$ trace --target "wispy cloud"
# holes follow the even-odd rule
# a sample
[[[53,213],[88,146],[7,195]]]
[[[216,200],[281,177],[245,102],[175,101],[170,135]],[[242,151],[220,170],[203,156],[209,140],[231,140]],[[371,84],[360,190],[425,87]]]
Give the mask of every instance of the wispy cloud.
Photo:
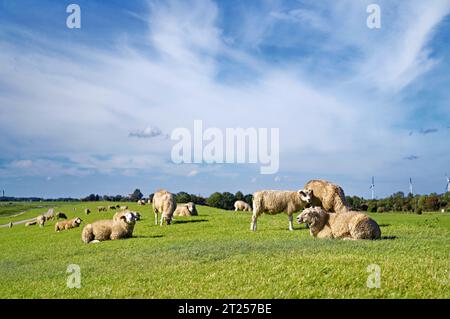
[[[411,155],[403,158],[406,160],[413,161],[415,160],[418,160],[419,158],[420,157],[415,155]]]
[[[146,127],[145,129],[132,132],[129,133],[129,137],[146,138],[150,138],[159,136],[163,133],[162,132],[158,127]]]

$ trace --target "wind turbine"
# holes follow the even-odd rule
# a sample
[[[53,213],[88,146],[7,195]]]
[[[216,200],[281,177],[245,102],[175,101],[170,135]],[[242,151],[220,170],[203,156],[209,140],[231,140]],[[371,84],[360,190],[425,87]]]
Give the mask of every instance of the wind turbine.
[[[375,189],[374,176],[372,176],[372,182],[370,187],[372,195],[372,200],[376,199],[375,198]]]
[[[450,192],[450,179],[446,173],[447,184],[446,185],[446,192]]]
[[[413,185],[411,176],[409,182],[410,194],[413,195],[414,195],[413,190]]]

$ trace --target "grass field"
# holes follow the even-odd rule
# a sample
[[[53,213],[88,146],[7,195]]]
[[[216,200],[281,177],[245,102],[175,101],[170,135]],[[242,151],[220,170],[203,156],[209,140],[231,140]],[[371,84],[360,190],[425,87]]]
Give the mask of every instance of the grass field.
[[[143,219],[137,223],[132,239],[84,245],[80,238],[82,227],[57,234],[53,231],[54,222],[47,223],[44,229],[16,225],[12,229],[0,227],[0,298],[450,298],[450,215],[437,213],[418,215],[387,213],[370,215],[380,224],[383,236],[392,236],[396,238],[371,241],[314,240],[304,226],[297,226],[295,231],[289,233],[286,215],[263,216],[259,219],[257,233],[249,232],[250,213],[235,213],[207,207],[198,207],[199,217],[179,218],[170,226],[155,226],[149,205],[143,207],[128,203],[127,205],[143,214]],[[81,216],[85,223],[112,217],[113,212],[85,215],[81,212],[87,207],[93,209],[103,203],[52,203],[70,217]],[[70,289],[65,285],[69,275],[66,271],[69,264],[78,264],[81,269],[81,289]],[[370,273],[366,269],[371,263],[381,266],[381,287],[369,289],[365,284]],[[0,214],[0,224],[34,217],[47,209],[33,208],[22,215],[10,218]]]

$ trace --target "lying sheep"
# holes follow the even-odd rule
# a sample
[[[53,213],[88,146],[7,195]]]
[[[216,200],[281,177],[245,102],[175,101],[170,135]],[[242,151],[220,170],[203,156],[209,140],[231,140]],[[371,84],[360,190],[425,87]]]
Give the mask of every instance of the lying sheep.
[[[198,214],[195,204],[192,202],[190,202],[186,204],[178,204],[175,210],[173,215],[176,216],[180,217],[185,216],[197,216]]]
[[[239,200],[234,203],[235,211],[252,211],[251,206],[247,203],[245,201]]]
[[[155,216],[155,224],[158,225],[158,213],[161,213],[160,225],[162,226],[164,221],[169,225],[171,223],[176,206],[175,196],[169,192],[165,190],[159,190],[154,194],[153,201],[153,208]]]
[[[291,191],[267,190],[263,191],[259,191],[253,194],[253,211],[251,227],[251,231],[256,231],[257,222],[257,218],[263,213],[274,215],[279,213],[286,212],[289,218],[289,230],[293,231],[293,214],[306,207],[311,202],[311,191],[307,190]]]
[[[85,210],[85,214],[88,215],[91,213],[90,209],[86,208]]]
[[[120,212],[117,212],[113,217],[113,221],[118,222],[119,222],[122,217],[129,213],[133,215],[136,221],[139,221],[140,219],[140,215],[138,212],[130,211],[124,211]],[[124,238],[130,238],[132,237],[132,233],[134,229],[134,225],[130,225],[128,228],[127,233],[126,233]]]
[[[80,218],[77,217],[67,221],[60,221],[55,224],[55,231],[58,232],[63,231],[61,230],[66,230],[74,228],[79,227],[82,221]]]
[[[379,239],[381,236],[381,231],[379,225],[372,219],[368,216],[362,213],[352,211],[339,213],[337,214],[325,212],[323,208],[319,207],[305,209],[297,218],[297,223],[305,223],[309,225],[310,233],[313,237],[322,238],[339,238],[356,240],[359,239]]]
[[[108,240],[115,240],[124,238],[128,238],[132,236],[132,232],[136,221],[136,216],[129,212],[127,212],[117,220],[100,220],[95,222],[91,224],[86,225],[83,229],[81,237],[84,243],[96,242]]]
[[[128,208],[128,206],[120,206],[119,208],[122,210],[127,210]]]
[[[67,219],[67,217],[64,213],[60,212],[59,211],[56,215],[56,219]]]
[[[29,221],[25,223],[25,227],[32,226],[37,224],[37,220],[35,219],[30,221]]]
[[[143,199],[139,200],[138,200],[137,204],[141,206],[144,206],[146,204],[145,200],[141,200]]]
[[[337,185],[324,180],[311,180],[306,184],[304,188],[307,189],[312,190],[312,198],[310,206],[314,207],[316,206],[323,207],[325,211],[330,212],[337,212],[335,213],[348,212],[350,209],[347,203],[343,189]]]

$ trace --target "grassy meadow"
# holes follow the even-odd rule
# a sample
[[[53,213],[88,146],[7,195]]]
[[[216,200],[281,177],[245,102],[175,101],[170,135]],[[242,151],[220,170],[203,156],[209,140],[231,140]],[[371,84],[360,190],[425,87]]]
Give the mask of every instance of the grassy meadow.
[[[249,231],[251,213],[225,211],[208,207],[198,207],[199,216],[178,218],[169,226],[155,226],[150,206],[138,206],[133,203],[126,203],[131,209],[141,212],[143,219],[136,224],[133,238],[86,245],[81,242],[82,227],[87,223],[100,219],[111,218],[115,211],[96,213],[96,206],[112,203],[51,203],[52,207],[67,214],[69,218],[80,216],[84,221],[80,228],[58,233],[54,232],[54,222],[48,222],[42,230],[38,226],[26,227],[22,224],[9,228],[0,228],[0,298],[450,298],[450,213],[426,213],[422,215],[387,213],[370,215],[380,224],[385,239],[376,241],[318,240],[311,237],[305,226],[296,225],[295,231],[289,233],[287,216],[283,214],[275,216],[262,216],[258,221],[258,230],[255,234]],[[24,202],[16,209],[26,213],[11,217],[13,212],[0,205],[0,224],[32,218],[46,211],[48,207],[27,206]],[[67,288],[66,282],[69,275],[66,271],[69,264],[78,264],[81,269],[81,289]],[[381,267],[381,288],[367,288],[366,283],[369,274],[367,268],[372,263]],[[91,207],[92,214],[85,216],[83,210]]]

